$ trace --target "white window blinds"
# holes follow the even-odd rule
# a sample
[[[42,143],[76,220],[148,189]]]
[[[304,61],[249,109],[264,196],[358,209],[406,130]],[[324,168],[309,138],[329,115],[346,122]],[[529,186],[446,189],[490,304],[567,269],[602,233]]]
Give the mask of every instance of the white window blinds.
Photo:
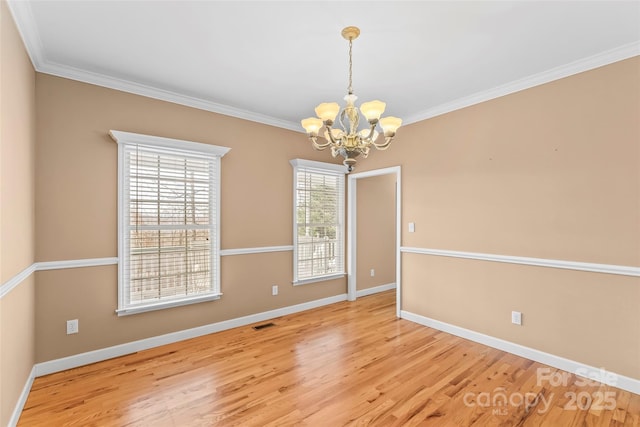
[[[219,273],[218,213],[219,207],[219,168],[221,154],[216,151],[219,147],[189,142],[142,136],[144,140],[126,137],[134,134],[111,131],[119,137],[120,195],[119,307],[118,314],[127,314],[218,298],[220,294]]]
[[[300,284],[305,282],[344,275],[344,167],[335,165],[307,161],[297,160],[292,162],[294,169],[294,283]]]

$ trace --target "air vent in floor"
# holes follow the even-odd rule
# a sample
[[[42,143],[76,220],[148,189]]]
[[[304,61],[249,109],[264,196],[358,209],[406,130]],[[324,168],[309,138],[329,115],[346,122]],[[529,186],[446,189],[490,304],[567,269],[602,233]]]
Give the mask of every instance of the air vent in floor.
[[[257,325],[252,328],[255,330],[261,330],[270,327],[275,326],[275,324],[271,322],[260,325]]]

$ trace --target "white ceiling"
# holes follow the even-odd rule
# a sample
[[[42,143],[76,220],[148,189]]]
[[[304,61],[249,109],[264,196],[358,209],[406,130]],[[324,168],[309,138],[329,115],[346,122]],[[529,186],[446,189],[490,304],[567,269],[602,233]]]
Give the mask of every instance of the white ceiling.
[[[348,44],[339,33],[344,26],[357,25],[362,33],[353,46],[353,88],[360,102],[378,98],[387,102],[387,114],[399,116],[409,123],[639,54],[640,55],[640,1],[230,1],[106,1],[10,0],[10,6],[36,70],[300,131],[299,119],[311,116],[317,103],[333,101],[341,103],[347,87]]]

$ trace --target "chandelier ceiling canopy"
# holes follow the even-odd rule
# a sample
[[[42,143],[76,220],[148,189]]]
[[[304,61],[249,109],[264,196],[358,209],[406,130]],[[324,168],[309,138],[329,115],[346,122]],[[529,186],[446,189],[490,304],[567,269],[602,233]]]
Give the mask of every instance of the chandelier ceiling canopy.
[[[354,105],[358,97],[353,93],[352,82],[352,42],[361,34],[358,27],[350,26],[343,29],[341,34],[349,43],[349,61],[348,92],[344,99],[347,105],[341,110],[339,104],[334,102],[320,104],[314,109],[318,117],[304,118],[301,123],[316,150],[330,148],[333,157],[342,156],[344,159],[343,163],[350,173],[353,170],[358,156],[367,157],[372,146],[380,151],[388,148],[402,122],[400,118],[389,116],[381,118],[386,106],[384,102],[377,100],[362,103],[359,109]],[[361,114],[368,121],[368,126],[359,130],[359,125]],[[383,134],[383,140],[377,141],[380,134],[376,129],[379,124]],[[335,122],[337,116],[342,129],[333,127]],[[322,130],[323,136],[318,136]]]

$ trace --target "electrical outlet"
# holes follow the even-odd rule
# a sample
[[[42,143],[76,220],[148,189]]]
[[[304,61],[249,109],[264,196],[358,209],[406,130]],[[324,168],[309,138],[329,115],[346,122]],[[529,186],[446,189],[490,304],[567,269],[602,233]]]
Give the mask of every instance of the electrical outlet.
[[[375,270],[373,269],[371,269],[370,272],[371,277],[374,277],[375,275]]]
[[[278,285],[273,285],[272,288],[272,295],[274,296],[278,295]]]
[[[408,225],[408,231],[411,233],[415,232],[415,224],[414,222],[410,222]]]
[[[66,323],[66,333],[69,334],[74,334],[79,333],[79,322],[78,318],[73,320],[68,320]]]
[[[512,311],[512,323],[518,325],[522,325],[522,312]]]

